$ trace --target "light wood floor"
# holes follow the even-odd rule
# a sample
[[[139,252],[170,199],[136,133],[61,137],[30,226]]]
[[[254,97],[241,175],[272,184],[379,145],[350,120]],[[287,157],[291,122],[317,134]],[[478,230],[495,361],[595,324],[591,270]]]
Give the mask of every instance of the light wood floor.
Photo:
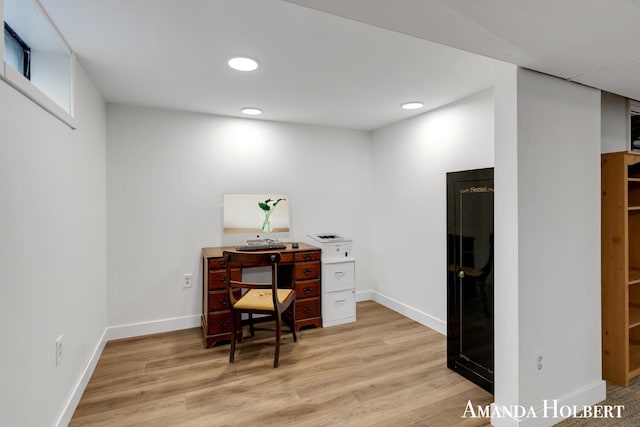
[[[491,403],[493,396],[446,368],[446,337],[374,302],[357,303],[357,322],[324,329],[305,329],[298,334],[298,342],[294,344],[290,333],[283,333],[279,368],[273,369],[273,330],[257,330],[255,337],[237,345],[235,364],[228,364],[228,344],[205,350],[199,328],[108,342],[72,420],[70,426],[297,426],[489,426],[489,419],[461,419],[468,400],[477,406]],[[272,322],[260,326],[272,327]]]

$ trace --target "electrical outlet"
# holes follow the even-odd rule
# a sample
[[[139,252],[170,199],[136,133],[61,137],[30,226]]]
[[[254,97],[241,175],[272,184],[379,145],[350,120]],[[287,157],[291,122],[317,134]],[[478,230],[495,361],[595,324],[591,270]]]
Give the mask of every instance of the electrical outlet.
[[[61,335],[55,340],[56,346],[56,367],[57,367],[62,363],[64,355],[63,350],[63,335]]]
[[[538,372],[542,372],[543,370],[544,356],[543,352],[538,352],[535,359],[536,361],[536,371]]]
[[[192,274],[190,273],[186,273],[188,274],[183,274],[183,280],[182,282],[183,288],[191,288],[192,286]]]

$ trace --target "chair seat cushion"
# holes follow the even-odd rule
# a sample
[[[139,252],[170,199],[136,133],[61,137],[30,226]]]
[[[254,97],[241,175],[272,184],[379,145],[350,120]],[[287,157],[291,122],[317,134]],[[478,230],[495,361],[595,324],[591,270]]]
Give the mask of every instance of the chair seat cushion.
[[[267,310],[275,310],[273,305],[272,292],[270,289],[251,289],[234,305],[235,309]],[[277,292],[278,300],[283,303],[294,291],[289,289],[278,289]]]

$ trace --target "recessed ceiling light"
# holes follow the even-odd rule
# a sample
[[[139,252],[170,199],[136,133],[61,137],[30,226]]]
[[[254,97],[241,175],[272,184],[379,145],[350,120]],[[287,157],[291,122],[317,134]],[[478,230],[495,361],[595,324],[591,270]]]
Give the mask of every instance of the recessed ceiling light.
[[[258,68],[258,63],[254,60],[250,58],[244,57],[236,57],[228,60],[228,65],[232,68],[239,71],[252,71]]]
[[[410,101],[412,102],[407,102],[401,105],[402,108],[408,110],[418,109],[423,107],[424,106],[423,102],[417,101]]]
[[[243,114],[250,115],[258,115],[262,114],[262,110],[258,108],[250,107],[246,107],[241,110]]]

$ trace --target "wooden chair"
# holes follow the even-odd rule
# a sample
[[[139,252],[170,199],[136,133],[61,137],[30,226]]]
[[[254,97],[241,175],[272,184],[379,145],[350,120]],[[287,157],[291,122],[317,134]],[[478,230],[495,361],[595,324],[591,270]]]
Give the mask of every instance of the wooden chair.
[[[291,289],[278,289],[277,265],[281,258],[280,252],[256,252],[244,253],[225,251],[223,254],[226,267],[226,284],[231,305],[233,329],[234,333],[231,341],[230,358],[230,363],[234,362],[237,331],[242,330],[241,319],[241,313],[249,313],[251,336],[253,333],[252,314],[269,314],[274,316],[276,327],[276,337],[274,363],[274,369],[279,366],[279,357],[282,313],[289,309],[291,322],[290,326],[293,336],[294,342],[297,342],[295,327],[295,291]],[[271,283],[257,283],[231,280],[231,266],[245,268],[250,267],[271,266]]]

